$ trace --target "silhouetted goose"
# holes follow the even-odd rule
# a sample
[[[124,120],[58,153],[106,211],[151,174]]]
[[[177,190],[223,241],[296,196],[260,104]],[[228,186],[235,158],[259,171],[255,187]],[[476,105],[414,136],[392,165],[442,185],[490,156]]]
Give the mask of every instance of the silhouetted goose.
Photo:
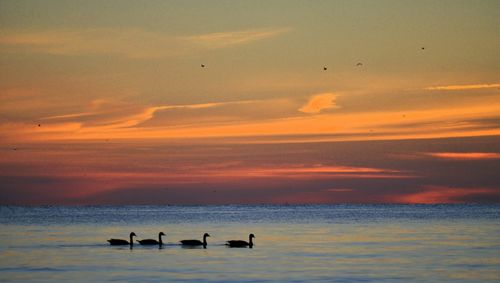
[[[137,235],[133,232],[131,232],[130,235],[130,241],[127,241],[123,239],[111,239],[107,240],[110,244],[111,245],[128,245],[132,246],[133,244],[133,237]]]
[[[253,243],[252,239],[255,238],[254,234],[249,234],[249,242],[248,242],[241,240],[231,240],[227,241],[226,245],[230,247],[248,247],[252,248],[253,247]]]
[[[166,235],[162,232],[160,232],[158,236],[158,241],[154,239],[150,239],[138,240],[136,241],[138,242],[142,245],[158,245],[162,246],[163,244],[162,240],[162,236],[164,236]]]
[[[203,236],[203,242],[198,240],[181,240],[180,243],[184,246],[202,246],[206,247],[207,243],[206,238],[211,236],[207,233],[206,232]]]

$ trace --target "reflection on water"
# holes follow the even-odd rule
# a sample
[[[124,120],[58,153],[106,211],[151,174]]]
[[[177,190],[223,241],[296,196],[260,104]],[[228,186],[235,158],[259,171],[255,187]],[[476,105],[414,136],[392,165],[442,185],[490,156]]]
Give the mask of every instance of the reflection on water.
[[[374,206],[181,206],[73,207],[38,207],[34,208],[0,207],[0,281],[46,282],[63,281],[134,281],[138,282],[159,281],[224,281],[228,282],[297,281],[365,281],[376,282],[387,281],[492,282],[500,280],[500,208],[496,206],[467,206],[463,205],[437,206]],[[135,231],[138,240],[157,237],[159,231],[165,231],[162,248],[155,246],[111,246],[105,241],[110,238],[127,238],[131,231]],[[206,233],[210,234],[207,247],[183,248],[179,240]],[[252,249],[228,248],[225,244],[227,240],[247,238],[250,232],[257,236]]]

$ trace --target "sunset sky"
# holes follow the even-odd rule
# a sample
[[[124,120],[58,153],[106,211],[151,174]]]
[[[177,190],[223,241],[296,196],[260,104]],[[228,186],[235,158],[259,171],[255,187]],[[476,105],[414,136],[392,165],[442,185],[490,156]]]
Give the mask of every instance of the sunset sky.
[[[0,204],[136,204],[317,203],[500,203],[500,1],[289,1],[16,1],[0,1]]]

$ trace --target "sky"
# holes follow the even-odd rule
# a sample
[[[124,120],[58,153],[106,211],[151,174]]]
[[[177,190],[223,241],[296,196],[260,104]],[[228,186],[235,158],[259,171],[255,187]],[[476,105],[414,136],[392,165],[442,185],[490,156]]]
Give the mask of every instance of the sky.
[[[425,203],[500,203],[500,28],[500,1],[386,1],[17,1],[0,1],[0,204],[32,205],[51,204],[236,204]]]

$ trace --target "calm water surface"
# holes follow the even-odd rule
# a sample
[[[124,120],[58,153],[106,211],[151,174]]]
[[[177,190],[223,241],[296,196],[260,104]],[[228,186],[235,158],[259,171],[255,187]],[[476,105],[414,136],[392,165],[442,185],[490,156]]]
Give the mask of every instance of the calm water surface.
[[[69,281],[74,282],[104,281],[165,282],[235,282],[304,282],[308,281],[345,282],[500,282],[500,205],[392,205],[264,206],[158,206],[0,207],[0,281],[45,282]],[[106,238],[127,238],[132,230],[138,235],[138,239],[155,238],[160,230],[166,233],[164,248],[133,246],[135,248],[108,246]],[[200,238],[204,232],[211,233],[207,249],[183,249],[177,244],[180,239]],[[231,249],[224,246],[225,239],[247,239],[250,232],[256,235],[254,249]]]

